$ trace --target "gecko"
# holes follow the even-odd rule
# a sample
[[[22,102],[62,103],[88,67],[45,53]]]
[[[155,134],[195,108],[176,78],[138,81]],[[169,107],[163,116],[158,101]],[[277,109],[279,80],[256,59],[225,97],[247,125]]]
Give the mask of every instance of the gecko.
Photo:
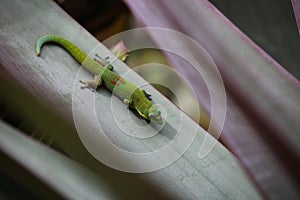
[[[94,91],[102,84],[115,95],[121,99],[130,109],[136,110],[141,117],[150,122],[153,122],[160,125],[163,124],[163,119],[160,111],[156,106],[152,104],[151,99],[151,95],[140,89],[135,85],[129,81],[117,74],[113,72],[113,67],[110,63],[106,66],[102,64],[103,62],[97,61],[89,56],[77,46],[68,40],[60,36],[56,35],[44,35],[37,40],[36,45],[36,55],[40,56],[42,46],[47,43],[54,43],[64,48],[79,64],[83,65],[85,69],[94,75],[94,79],[86,81],[79,81],[84,85],[80,88],[89,88]]]

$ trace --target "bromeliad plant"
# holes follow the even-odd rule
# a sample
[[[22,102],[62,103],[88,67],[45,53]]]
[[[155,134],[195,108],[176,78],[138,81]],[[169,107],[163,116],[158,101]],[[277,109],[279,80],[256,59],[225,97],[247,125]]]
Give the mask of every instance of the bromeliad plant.
[[[223,141],[227,146],[239,159],[262,192],[269,198],[274,198],[279,194],[292,198],[298,195],[293,181],[299,182],[300,178],[296,169],[300,168],[300,135],[300,126],[299,122],[300,114],[299,100],[300,96],[300,85],[298,80],[290,74],[243,33],[239,30],[214,7],[206,0],[192,1],[194,0],[181,1],[177,0],[171,1],[159,0],[149,1],[125,0],[135,16],[147,26],[167,28],[179,31],[191,37],[204,47],[217,65],[225,84],[227,91],[227,114],[221,137]],[[167,54],[174,67],[180,71],[189,81],[197,95],[200,103],[210,115],[210,97],[205,86],[182,61],[173,55]],[[189,52],[189,45],[170,38],[160,38],[163,37],[152,32],[150,34],[159,47],[162,41],[176,41],[176,47]],[[212,121],[209,131],[214,134],[212,126],[223,126],[214,121],[214,116],[210,116]],[[299,10],[296,5],[295,9],[296,17]],[[197,51],[190,54],[197,55]],[[210,70],[203,66],[203,70]],[[264,177],[263,174],[270,174]]]

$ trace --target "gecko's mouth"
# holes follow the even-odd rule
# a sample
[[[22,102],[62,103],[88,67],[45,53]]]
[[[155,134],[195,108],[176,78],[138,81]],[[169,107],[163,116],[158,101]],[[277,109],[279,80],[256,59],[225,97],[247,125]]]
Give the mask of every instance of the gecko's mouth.
[[[156,123],[157,124],[161,124],[159,125],[163,124],[163,120],[161,116],[161,112],[157,110],[156,111],[156,112],[150,114],[149,116],[152,122]]]
[[[155,124],[156,123],[160,125],[164,124],[163,123],[163,120],[160,116],[160,118],[155,120]]]

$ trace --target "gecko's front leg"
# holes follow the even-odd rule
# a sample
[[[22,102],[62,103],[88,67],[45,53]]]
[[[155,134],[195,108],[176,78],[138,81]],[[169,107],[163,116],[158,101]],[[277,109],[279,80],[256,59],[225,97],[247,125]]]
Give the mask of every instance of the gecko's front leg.
[[[99,75],[95,75],[94,78],[94,80],[82,81],[83,80],[78,81],[84,85],[80,87],[82,88],[80,89],[88,88],[94,92],[102,83],[102,79]]]
[[[148,100],[152,101],[152,99],[151,94],[148,93],[144,90],[142,90],[147,98]]]

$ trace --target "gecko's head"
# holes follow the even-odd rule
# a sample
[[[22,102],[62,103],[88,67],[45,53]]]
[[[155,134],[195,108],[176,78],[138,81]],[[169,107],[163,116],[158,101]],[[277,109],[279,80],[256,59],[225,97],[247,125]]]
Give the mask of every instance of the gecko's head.
[[[161,116],[161,112],[154,106],[151,106],[149,110],[149,117],[151,121],[157,124],[161,124],[159,125],[163,124],[163,120]]]

